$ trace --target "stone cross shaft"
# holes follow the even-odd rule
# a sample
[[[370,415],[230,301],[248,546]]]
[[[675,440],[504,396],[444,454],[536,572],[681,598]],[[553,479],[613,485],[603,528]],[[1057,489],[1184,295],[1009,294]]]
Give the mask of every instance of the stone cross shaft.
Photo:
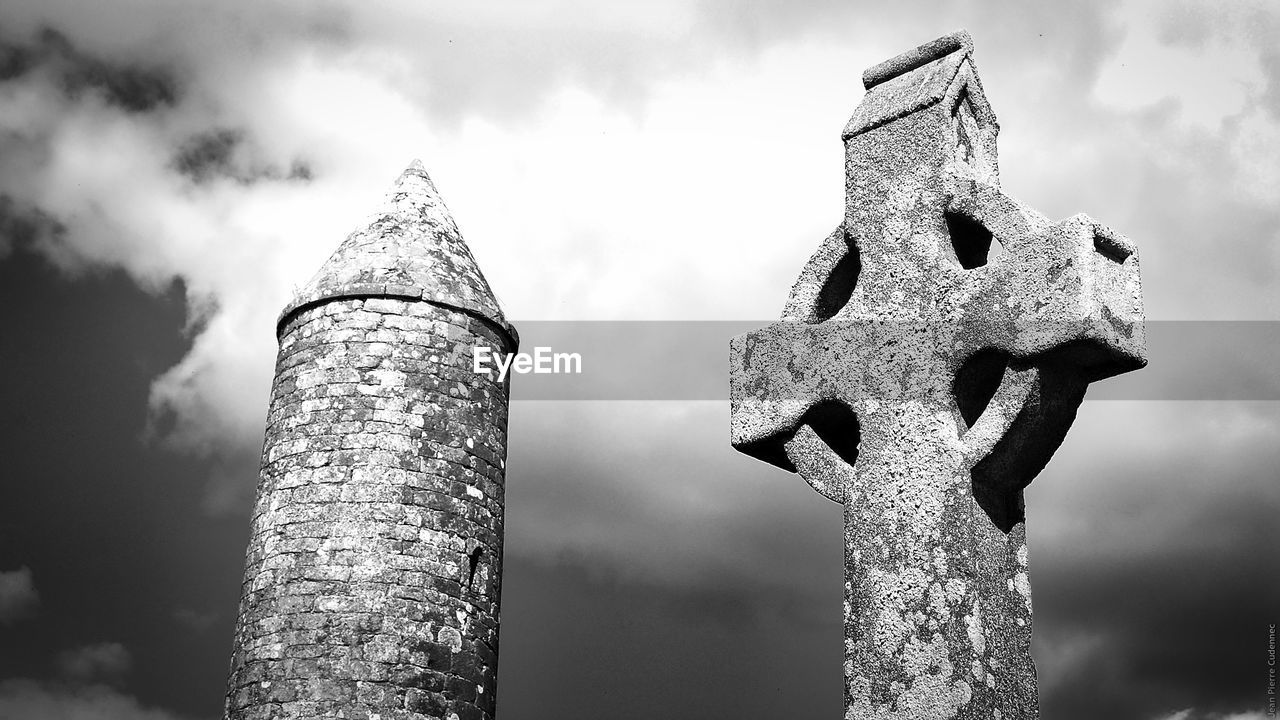
[[[798,474],[817,490],[845,507],[845,699],[847,719],[1038,718],[1036,675],[1030,652],[1031,605],[1022,493],[1062,441],[1089,382],[1144,366],[1145,343],[1137,251],[1128,240],[1082,214],[1054,223],[1003,193],[999,186],[996,150],[997,124],[973,65],[971,39],[962,30],[873,67],[863,75],[867,93],[844,131],[847,177],[845,218],[807,263],[792,291],[781,321],[731,341],[732,443],[739,450]]]

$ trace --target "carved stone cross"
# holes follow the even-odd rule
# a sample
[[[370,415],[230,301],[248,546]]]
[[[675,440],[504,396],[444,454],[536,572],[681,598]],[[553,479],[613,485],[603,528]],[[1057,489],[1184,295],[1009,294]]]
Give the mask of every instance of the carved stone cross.
[[[1054,223],[1003,193],[998,184],[995,119],[972,62],[972,40],[961,30],[865,71],[867,93],[845,129],[847,188],[845,219],[812,256],[790,294],[781,322],[733,339],[731,346],[732,443],[741,451],[799,474],[820,493],[845,506],[845,698],[847,719],[1038,718],[1037,678],[1030,653],[1031,607],[1022,491],[1047,462],[1070,426],[1089,382],[1144,366],[1145,342],[1137,252],[1129,241],[1082,214]]]

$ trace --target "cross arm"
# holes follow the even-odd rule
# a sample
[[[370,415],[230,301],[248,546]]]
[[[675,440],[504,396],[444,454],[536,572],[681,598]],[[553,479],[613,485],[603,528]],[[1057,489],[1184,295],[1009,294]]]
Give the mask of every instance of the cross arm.
[[[977,291],[970,294],[959,309],[964,350],[957,358],[957,363],[981,349],[996,348],[1008,353],[1015,362],[1030,365],[1057,364],[1066,372],[1074,370],[1085,383],[1137,369],[1146,365],[1145,336],[1137,252],[1130,240],[1082,214],[1040,228],[1020,239],[986,271]]]
[[[731,444],[740,451],[794,473],[798,470],[787,449],[796,435],[813,433],[850,466],[856,457],[858,436],[856,418],[840,388],[856,387],[848,378],[860,370],[855,354],[860,334],[857,325],[837,322],[814,324],[783,321],[734,338],[730,341]],[[817,487],[825,495],[837,500],[837,488]]]
[[[733,338],[730,343],[731,443],[737,450],[792,472],[797,470],[787,457],[783,445],[794,433],[806,411],[830,393],[831,388],[818,368],[825,368],[824,359],[814,356],[819,349],[809,340],[814,332],[821,332],[821,327],[792,322],[780,322]]]
[[[961,342],[963,350],[956,354],[957,378],[962,378],[969,360],[998,350],[1005,358],[1001,377],[985,408],[962,437],[972,471],[975,498],[995,523],[1006,531],[1023,518],[1022,490],[1034,479],[1060,445],[1090,382],[1142,367],[1147,362],[1137,252],[1130,241],[1083,214],[1052,224],[997,190],[980,188],[951,205],[992,229],[992,235],[1008,245],[1006,254],[978,272],[977,290],[963,303]]]

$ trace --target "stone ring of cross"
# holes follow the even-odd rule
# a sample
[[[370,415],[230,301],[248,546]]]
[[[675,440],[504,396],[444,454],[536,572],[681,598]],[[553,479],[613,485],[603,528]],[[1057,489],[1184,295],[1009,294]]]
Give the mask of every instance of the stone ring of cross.
[[[1023,491],[1060,445],[1090,382],[1145,366],[1145,338],[1137,250],[1129,240],[1082,214],[1055,223],[1010,197],[999,188],[996,119],[978,77],[969,36],[961,30],[875,66],[863,75],[866,94],[845,129],[846,209],[842,223],[825,239],[801,272],[778,323],[732,339],[731,350],[732,444],[745,453],[800,475],[821,494],[845,506],[845,705],[848,718],[1038,718],[1036,675],[1030,652],[1031,614]]]

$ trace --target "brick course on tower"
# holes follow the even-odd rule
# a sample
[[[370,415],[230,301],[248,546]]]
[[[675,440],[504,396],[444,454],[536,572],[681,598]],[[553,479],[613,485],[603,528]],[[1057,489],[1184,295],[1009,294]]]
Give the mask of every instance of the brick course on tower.
[[[428,176],[416,161],[402,176],[370,223],[350,236],[279,316],[279,349],[226,700],[227,720],[270,718],[345,718],[489,720],[494,715],[509,383],[472,372],[472,348],[479,345],[514,353],[518,341]]]

